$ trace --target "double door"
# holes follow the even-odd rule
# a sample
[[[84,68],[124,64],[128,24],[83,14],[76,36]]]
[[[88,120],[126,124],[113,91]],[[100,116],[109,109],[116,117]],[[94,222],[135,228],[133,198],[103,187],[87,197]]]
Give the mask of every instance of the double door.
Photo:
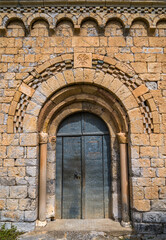
[[[110,181],[110,163],[109,136],[107,127],[101,119],[92,114],[83,112],[72,115],[63,121],[60,126],[57,134],[56,153],[56,217],[65,219],[98,218],[105,218],[109,217]]]

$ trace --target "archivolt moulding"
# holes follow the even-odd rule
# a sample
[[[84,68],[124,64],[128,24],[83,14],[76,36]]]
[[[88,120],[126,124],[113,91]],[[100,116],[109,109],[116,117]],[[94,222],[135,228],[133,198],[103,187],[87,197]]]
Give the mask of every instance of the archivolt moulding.
[[[155,131],[155,127],[159,122],[157,110],[152,96],[150,92],[142,82],[141,79],[135,78],[135,73],[131,67],[119,62],[114,59],[99,55],[93,54],[78,54],[80,59],[75,59],[73,54],[65,54],[49,60],[32,71],[26,79],[20,85],[14,97],[9,110],[8,125],[8,132],[23,132],[24,119],[27,115],[27,106],[33,101],[39,101],[39,106],[43,105],[46,100],[51,97],[52,94],[60,89],[70,85],[84,83],[95,85],[105,89],[118,98],[120,103],[125,109],[127,114],[129,114],[130,110],[135,108],[139,116],[136,120],[140,122],[140,113],[142,113],[142,126],[144,126],[144,131],[150,133]],[[90,63],[88,67],[81,66],[81,61],[78,65],[78,61],[84,57],[89,58]],[[129,116],[131,122],[134,120]],[[155,122],[153,122],[153,117],[155,117]],[[143,131],[141,126],[140,132]],[[33,114],[32,110],[30,114]]]

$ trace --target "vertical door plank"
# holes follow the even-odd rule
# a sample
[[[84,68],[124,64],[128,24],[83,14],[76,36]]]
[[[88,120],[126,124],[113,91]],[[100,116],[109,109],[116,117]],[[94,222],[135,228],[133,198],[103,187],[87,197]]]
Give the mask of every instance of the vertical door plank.
[[[81,218],[81,137],[64,137],[63,140],[63,217],[64,219]]]
[[[109,135],[104,135],[103,138],[103,153],[104,169],[104,200],[105,214],[105,218],[109,218],[110,216],[110,171],[111,173],[110,164],[110,150],[109,145],[110,147],[110,142]]]
[[[57,137],[56,144],[56,192],[55,190],[56,194],[56,199],[55,203],[56,203],[55,207],[56,211],[55,210],[56,214],[56,218],[59,219],[61,218],[61,208],[62,192],[62,137]]]
[[[85,218],[104,218],[104,209],[103,188],[103,173],[102,152],[102,136],[85,136],[85,148],[84,146],[85,152]]]

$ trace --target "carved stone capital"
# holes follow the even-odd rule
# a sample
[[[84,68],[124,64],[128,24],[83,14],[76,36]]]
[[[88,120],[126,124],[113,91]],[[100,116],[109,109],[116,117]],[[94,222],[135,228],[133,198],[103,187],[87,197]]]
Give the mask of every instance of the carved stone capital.
[[[118,136],[119,143],[127,143],[128,142],[127,133],[125,133],[119,132],[121,133],[117,133],[117,138]]]
[[[56,136],[53,136],[49,137],[49,142],[52,143],[56,143]]]
[[[39,133],[39,143],[42,144],[46,144],[48,141],[48,134],[43,132]]]

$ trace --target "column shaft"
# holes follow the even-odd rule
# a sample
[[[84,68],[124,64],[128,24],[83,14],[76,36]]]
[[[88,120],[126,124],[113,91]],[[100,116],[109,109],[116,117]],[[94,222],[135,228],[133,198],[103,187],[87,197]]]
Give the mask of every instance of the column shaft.
[[[127,144],[125,143],[120,143],[120,160],[121,178],[121,190],[122,208],[122,221],[125,222],[129,222],[129,198],[128,181],[128,174],[127,157]]]
[[[39,185],[39,220],[41,221],[45,221],[46,219],[46,176],[47,154],[47,136],[45,133],[45,141],[41,141],[40,144],[40,168]]]

